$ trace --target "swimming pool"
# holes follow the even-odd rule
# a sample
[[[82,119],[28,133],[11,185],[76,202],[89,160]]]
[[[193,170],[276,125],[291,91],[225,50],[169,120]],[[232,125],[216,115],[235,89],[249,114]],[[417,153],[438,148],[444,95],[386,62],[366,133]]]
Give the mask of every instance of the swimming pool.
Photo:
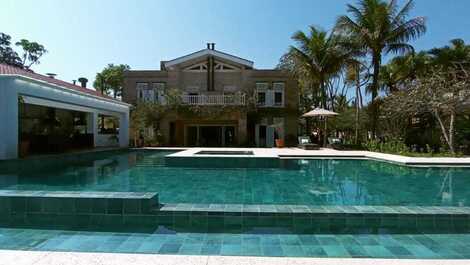
[[[232,158],[215,160],[211,158],[209,161],[214,163],[214,167],[208,167],[206,163],[198,164],[199,158],[191,158],[191,165],[169,166],[165,157],[173,152],[153,151],[131,151],[124,152],[96,154],[79,159],[67,160],[59,158],[42,161],[35,160],[23,162],[18,166],[0,164],[0,189],[7,190],[92,191],[135,192],[158,192],[161,203],[221,204],[243,204],[336,205],[435,206],[466,206],[470,204],[470,168],[417,168],[370,160],[330,159],[249,159],[237,161]],[[250,161],[250,167],[244,167],[243,161]]]
[[[192,157],[174,160],[166,156],[175,151],[135,151],[106,152],[16,161],[0,162],[0,249],[31,250],[206,255],[228,255],[312,257],[431,258],[470,258],[470,192],[465,189],[470,183],[470,168],[417,168],[370,160],[350,159],[293,159],[230,157]]]

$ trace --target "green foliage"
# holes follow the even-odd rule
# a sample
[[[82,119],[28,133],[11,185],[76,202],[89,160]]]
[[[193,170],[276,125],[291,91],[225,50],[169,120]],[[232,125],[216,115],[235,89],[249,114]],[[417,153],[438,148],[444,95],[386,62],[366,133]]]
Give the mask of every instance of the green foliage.
[[[11,36],[8,35],[0,32],[0,63],[2,63],[19,67],[22,67],[21,60],[18,55],[11,47]]]
[[[24,68],[29,69],[32,65],[41,63],[40,62],[39,60],[47,51],[44,46],[36,42],[31,42],[25,39],[21,39],[20,41],[16,42],[16,44],[14,45],[21,47],[23,51],[23,55],[21,56],[22,60],[22,64]]]
[[[404,155],[410,153],[410,151],[409,147],[405,144],[403,140],[399,139],[389,139],[384,142],[377,139],[373,139],[364,143],[363,146],[366,150],[374,152],[397,154]]]
[[[161,145],[164,141],[163,137],[158,129],[159,121],[163,117],[166,110],[165,106],[156,103],[150,102],[142,102],[137,104],[135,108],[131,112],[130,121],[131,119],[131,129],[134,133],[134,139],[144,138],[144,145]],[[152,134],[147,130],[153,130]]]
[[[296,32],[292,37],[297,46],[291,46],[288,53],[284,55],[279,68],[287,69],[297,77],[301,83],[310,87],[311,91],[304,91],[304,96],[310,98],[313,104],[318,107],[321,103],[324,108],[326,108],[327,96],[327,86],[331,79],[337,76],[342,69],[344,64],[354,56],[356,51],[352,45],[342,45],[345,41],[343,36],[332,32],[330,33],[310,25],[308,34],[301,31]]]
[[[36,42],[31,42],[25,39],[23,39],[15,43],[15,45],[22,48],[23,52],[21,58],[16,51],[11,47],[11,36],[0,32],[0,63],[4,63],[10,65],[23,68],[29,69],[32,65],[40,63],[39,60],[47,51],[44,46]]]
[[[377,126],[378,114],[378,106],[374,103],[379,93],[379,81],[382,56],[389,53],[402,54],[413,52],[413,48],[408,42],[417,38],[426,32],[425,19],[422,17],[407,19],[414,5],[413,0],[409,0],[402,8],[398,8],[397,1],[371,0],[360,0],[356,6],[347,4],[349,16],[345,15],[339,17],[336,24],[337,29],[358,42],[360,47],[370,56],[373,70],[372,75],[372,81],[367,88],[372,93],[372,109],[371,113],[372,117],[372,131],[375,136]]]
[[[122,91],[124,80],[124,72],[131,68],[127,65],[123,64],[116,65],[112,64],[108,64],[101,72],[97,73],[93,86],[99,91],[103,94],[108,95],[112,94],[114,98],[121,97]]]

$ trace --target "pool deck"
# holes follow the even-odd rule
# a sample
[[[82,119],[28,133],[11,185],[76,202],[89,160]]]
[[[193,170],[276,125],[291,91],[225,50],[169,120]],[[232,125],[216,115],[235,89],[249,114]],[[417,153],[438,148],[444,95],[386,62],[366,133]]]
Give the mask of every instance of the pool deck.
[[[347,159],[372,159],[395,163],[412,166],[461,166],[470,167],[470,157],[463,157],[459,158],[449,157],[411,157],[365,151],[342,151],[326,148],[322,148],[319,150],[305,150],[297,148],[184,148],[184,150],[170,155],[167,157],[231,157],[264,158],[281,158],[285,159],[292,158],[314,158],[319,159],[324,158]],[[219,151],[253,151],[254,155],[205,155],[195,154],[203,150],[206,151],[210,150]],[[155,148],[143,148],[149,150],[180,150],[183,148],[172,148],[159,147]]]
[[[14,264],[17,265],[77,265],[81,264],[92,265],[122,265],[126,264],[141,265],[217,265],[304,265],[408,265],[466,265],[470,264],[470,260],[431,260],[409,259],[347,259],[325,258],[286,258],[264,257],[253,257],[245,256],[241,257],[229,256],[198,256],[176,255],[133,254],[97,253],[61,252],[0,250],[0,265]]]

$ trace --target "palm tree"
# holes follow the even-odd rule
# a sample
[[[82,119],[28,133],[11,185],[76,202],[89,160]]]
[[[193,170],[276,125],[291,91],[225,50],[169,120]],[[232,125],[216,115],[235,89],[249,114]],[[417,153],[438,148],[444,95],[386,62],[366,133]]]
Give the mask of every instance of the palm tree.
[[[379,77],[379,86],[381,90],[388,93],[392,93],[397,91],[403,86],[406,81],[414,80],[418,76],[422,76],[427,69],[430,59],[428,54],[424,52],[421,52],[417,54],[410,54],[403,56],[398,56],[389,61],[386,65],[381,66]]]
[[[337,24],[337,28],[341,30],[346,34],[354,38],[360,43],[362,48],[370,55],[373,69],[372,78],[372,82],[369,88],[372,94],[373,117],[372,128],[374,136],[376,131],[377,111],[375,100],[378,97],[380,68],[383,55],[391,53],[405,54],[414,50],[408,42],[415,39],[424,34],[426,30],[425,21],[424,17],[418,17],[407,20],[407,18],[414,5],[413,0],[410,0],[399,10],[396,0],[391,0],[388,3],[383,0],[360,0],[357,6],[347,4],[347,10],[351,17],[346,15],[338,17]]]
[[[326,91],[328,83],[333,77],[337,76],[340,71],[344,68],[345,62],[353,56],[355,51],[350,47],[343,45],[345,39],[334,32],[329,33],[314,26],[310,26],[308,34],[301,31],[296,32],[291,38],[296,42],[297,46],[291,46],[287,55],[290,59],[291,65],[291,69],[297,76],[301,76],[305,80],[309,80],[309,83],[318,86],[320,95],[320,101],[323,108],[327,108],[327,95]]]
[[[449,46],[445,46],[441,48],[437,48],[431,49],[428,53],[432,56],[432,60],[434,64],[442,66],[446,68],[450,66],[455,66],[455,64],[470,63],[470,46],[465,44],[465,42],[461,39],[454,39],[450,41],[451,45]]]

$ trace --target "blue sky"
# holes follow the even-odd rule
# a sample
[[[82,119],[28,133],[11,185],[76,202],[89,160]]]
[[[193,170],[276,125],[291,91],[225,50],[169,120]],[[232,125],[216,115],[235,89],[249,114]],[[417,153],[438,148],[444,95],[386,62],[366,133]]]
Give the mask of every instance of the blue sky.
[[[206,42],[215,42],[218,49],[254,61],[256,68],[271,68],[276,65],[280,57],[292,43],[290,38],[295,31],[306,29],[308,25],[317,25],[329,30],[339,15],[345,13],[347,3],[355,3],[356,0],[220,0],[169,0],[165,1],[147,0],[86,0],[80,1],[44,0],[38,1],[2,0],[0,11],[0,31],[11,35],[14,41],[24,38],[36,41],[46,46],[49,52],[33,70],[40,73],[53,72],[58,74],[58,78],[69,81],[83,75],[93,81],[96,73],[109,63],[127,63],[134,69],[158,69],[160,61],[171,59],[204,48]],[[451,38],[462,38],[470,43],[470,21],[468,13],[470,9],[470,0],[416,0],[416,6],[412,14],[428,17],[428,31],[425,36],[413,43],[417,49],[427,49],[437,46],[444,46]]]

